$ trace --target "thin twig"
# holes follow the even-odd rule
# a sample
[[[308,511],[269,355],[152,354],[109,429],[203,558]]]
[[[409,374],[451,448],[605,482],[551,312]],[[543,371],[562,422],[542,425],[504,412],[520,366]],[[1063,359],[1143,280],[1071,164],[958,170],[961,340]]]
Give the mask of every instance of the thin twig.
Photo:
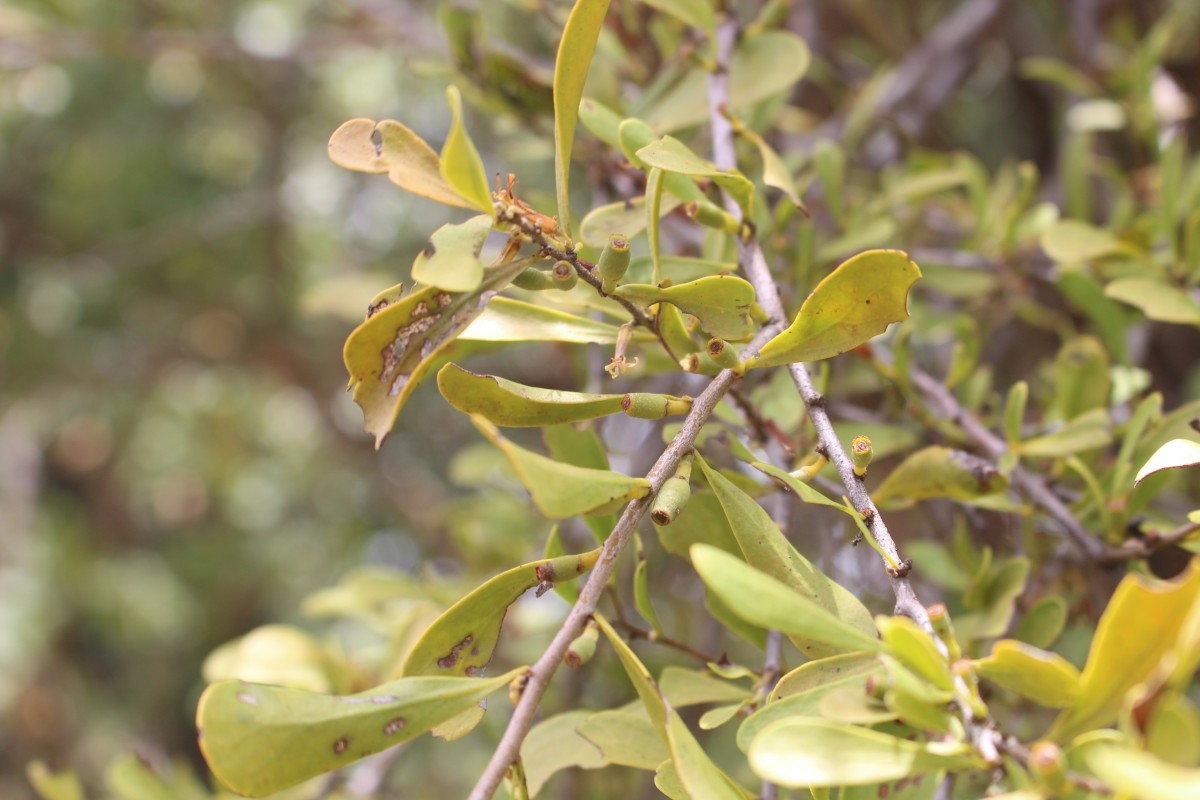
[[[777,630],[769,630],[766,636],[762,675],[762,695],[764,702],[774,689],[781,675],[782,669],[782,634]],[[763,779],[761,786],[760,796],[761,800],[778,800],[778,787],[769,780]]]
[[[888,529],[860,479],[854,474],[852,465],[825,409],[823,396],[817,391],[806,366],[795,362],[789,369],[818,437],[820,448],[836,468],[852,504],[864,517],[876,541],[899,567],[887,569],[896,600],[895,611],[911,618],[932,635],[932,628],[926,610],[917,597],[907,577],[911,562],[901,558]],[[726,70],[737,34],[736,22],[727,18],[717,29],[717,67],[709,74],[709,95],[713,140],[714,162],[721,170],[735,169],[736,163],[732,127],[723,112],[728,104],[728,75]],[[776,325],[786,317],[779,294],[761,249],[754,236],[738,241],[740,265],[755,289],[757,300]],[[726,210],[739,217],[742,211],[728,194],[725,199]]]
[[[629,622],[627,618],[621,616],[611,620],[613,626],[626,632],[631,640],[639,639],[672,648],[698,660],[704,664],[713,663],[720,663],[720,659],[703,652],[685,643],[643,628],[633,623]]]
[[[692,449],[697,435],[717,405],[738,377],[730,370],[723,370],[695,400],[680,430],[647,474],[651,486],[647,496],[628,504],[605,543],[600,556],[570,613],[543,654],[527,673],[527,680],[502,739],[479,780],[469,796],[470,800],[490,800],[506,773],[519,756],[521,744],[533,724],[537,708],[570,643],[581,633],[587,621],[595,611],[619,558],[663,483],[674,473],[683,455]],[[751,344],[756,348],[777,332],[777,328],[765,328]]]

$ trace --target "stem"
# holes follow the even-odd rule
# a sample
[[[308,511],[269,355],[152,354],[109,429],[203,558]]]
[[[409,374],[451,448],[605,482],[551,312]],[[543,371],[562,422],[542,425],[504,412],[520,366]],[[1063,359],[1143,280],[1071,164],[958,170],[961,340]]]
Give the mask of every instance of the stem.
[[[647,495],[628,504],[605,543],[598,560],[572,609],[544,653],[527,673],[528,679],[501,741],[470,795],[470,800],[490,800],[509,768],[519,757],[521,744],[532,726],[537,708],[570,643],[581,633],[585,624],[595,611],[621,554],[665,481],[673,475],[680,461],[693,447],[697,435],[717,405],[738,377],[730,370],[723,370],[695,400],[680,430],[646,475],[652,486]],[[778,331],[769,326],[757,335],[750,346],[757,348]]]
[[[801,363],[789,364],[789,370],[817,434],[821,452],[836,468],[852,504],[864,516],[876,542],[891,561],[901,566],[887,569],[896,600],[895,612],[911,618],[932,635],[933,631],[926,610],[917,597],[907,577],[912,563],[901,558],[891,535],[861,480],[854,475],[852,463],[836,434],[825,408],[825,399],[816,389],[807,367]],[[714,163],[724,171],[737,168],[732,125],[722,112],[728,105],[728,65],[737,33],[736,22],[728,17],[717,28],[716,68],[709,74],[709,99],[712,128]],[[772,319],[772,329],[786,317],[776,286],[757,240],[752,235],[738,242],[740,265],[755,290],[758,302]],[[725,196],[726,211],[740,218],[740,209],[730,197]]]

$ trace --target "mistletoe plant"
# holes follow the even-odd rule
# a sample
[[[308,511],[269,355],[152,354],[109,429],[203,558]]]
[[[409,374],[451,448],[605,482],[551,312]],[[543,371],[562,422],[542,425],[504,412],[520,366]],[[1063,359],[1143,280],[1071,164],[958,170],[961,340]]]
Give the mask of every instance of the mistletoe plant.
[[[1019,380],[992,414],[988,378],[977,378],[978,340],[959,341],[944,380],[919,369],[914,354],[922,334],[904,327],[888,346],[869,342],[908,317],[909,292],[923,272],[904,251],[863,248],[896,234],[896,210],[916,198],[954,189],[968,193],[977,251],[1007,257],[1036,240],[1056,262],[1102,266],[1069,270],[1064,291],[1097,320],[1106,343],[1121,338],[1103,314],[1116,299],[1170,323],[1195,324],[1195,215],[1181,198],[1197,198],[1200,168],[1172,190],[1172,210],[1146,216],[1172,240],[1160,274],[1134,280],[1102,267],[1136,245],[1035,205],[1028,169],[991,180],[965,156],[895,181],[876,197],[849,197],[844,146],[826,141],[814,147],[804,172],[845,234],[820,249],[816,261],[854,253],[818,280],[807,280],[815,249],[793,168],[741,112],[782,93],[803,76],[811,58],[803,39],[776,28],[786,3],[770,3],[745,26],[701,0],[650,3],[695,49],[696,65],[634,117],[583,94],[609,0],[578,0],[565,22],[552,82],[556,209],[527,203],[514,176],[493,182],[463,123],[460,91],[447,90],[452,122],[440,154],[401,121],[356,119],[342,125],[328,142],[331,159],[346,169],[385,175],[401,189],[473,215],[435,230],[412,264],[410,280],[378,293],[344,346],[351,387],[378,448],[418,387],[429,382],[501,453],[550,527],[543,558],[505,570],[418,627],[394,669],[373,681],[345,670],[316,689],[216,679],[202,695],[197,716],[201,750],[219,781],[240,796],[266,796],[428,733],[457,740],[481,723],[486,698],[506,687],[516,709],[470,797],[535,797],[556,770],[619,765],[647,770],[666,797],[735,800],[796,789],[813,798],[917,798],[998,795],[1008,798],[1199,797],[1200,737],[1194,678],[1200,659],[1200,567],[1194,562],[1169,583],[1130,573],[1107,599],[1082,670],[1050,648],[1066,626],[1067,605],[1056,593],[1018,603],[1034,562],[962,544],[967,575],[944,547],[915,544],[961,601],[925,605],[911,581],[922,565],[901,555],[880,511],[935,498],[1048,523],[1096,575],[1190,541],[1197,519],[1164,536],[1128,536],[1166,471],[1200,462],[1187,425],[1198,415],[1195,403],[1163,416],[1161,396],[1126,386],[1121,401],[1134,407],[1117,429],[1108,402],[1115,370],[1099,338],[1070,335],[1055,365],[1055,394],[1043,428],[1025,423],[1031,386]],[[876,553],[896,599],[890,614],[865,606],[859,588],[837,584],[794,546],[759,499],[780,489],[835,512]],[[544,388],[466,369],[454,361],[481,347],[513,341],[611,346],[608,375],[640,380],[646,390],[605,394]],[[760,664],[735,664],[673,637],[655,609],[655,587],[640,536],[653,526],[665,550],[684,558],[706,589],[708,611],[720,625],[763,650]],[[948,443],[923,448],[870,422],[834,432],[827,361],[851,352]],[[633,689],[613,708],[574,708],[539,720],[539,705],[561,663],[583,670],[602,648],[614,653]],[[529,591],[559,593],[573,605],[535,663],[495,671],[506,612]],[[569,180],[579,123],[622,162],[640,194],[572,216]],[[593,420],[623,414],[663,428],[668,443],[645,476],[612,471]],[[699,670],[670,666],[654,676],[630,642],[641,637],[703,661]],[[811,431],[794,439],[763,411],[764,396],[778,408],[783,388],[804,407]],[[737,757],[711,749],[679,709],[715,703],[698,721],[705,732],[737,721]],[[631,549],[637,556],[630,593],[649,630],[630,625],[619,603],[618,563]],[[596,536],[596,550],[567,554],[558,524],[579,517]],[[209,676],[231,675],[245,641],[210,658]],[[506,433],[506,428],[542,428],[549,455]],[[1083,489],[1064,498],[1041,474],[1079,477]],[[873,459],[905,455],[877,482]],[[1178,146],[1161,157],[1181,175],[1186,155]],[[792,278],[776,283],[763,245]],[[329,676],[327,655],[296,657]],[[795,310],[785,307],[780,291],[807,294]],[[446,28],[462,33],[461,19],[450,9]],[[651,391],[664,386],[694,387],[692,394]],[[1092,457],[1120,437],[1116,455]],[[53,776],[34,770],[46,793]]]

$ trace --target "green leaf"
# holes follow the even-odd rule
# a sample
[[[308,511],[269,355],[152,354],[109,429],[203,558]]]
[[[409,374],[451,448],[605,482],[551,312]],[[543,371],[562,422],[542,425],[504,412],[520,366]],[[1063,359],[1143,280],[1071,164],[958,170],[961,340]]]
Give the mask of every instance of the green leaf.
[[[831,645],[841,651],[879,651],[885,648],[881,642],[840,619],[813,600],[763,572],[716,548],[698,543],[691,548],[692,563],[707,587],[739,616],[755,625],[768,629],[774,629],[805,642],[811,640]]]
[[[445,92],[452,117],[452,123],[441,153],[440,173],[447,183],[474,207],[491,215],[494,211],[486,172],[479,154],[462,123],[462,103],[459,91],[456,86],[449,86]]]
[[[553,82],[555,129],[555,170],[557,205],[560,224],[569,232],[570,228],[569,199],[569,173],[575,133],[583,91],[597,42],[609,5],[609,0],[577,0],[566,22],[556,58]]]
[[[876,631],[872,615],[856,596],[823,574],[793,547],[764,509],[752,498],[710,467],[698,453],[695,460],[721,506],[725,518],[746,562],[799,593],[834,617],[855,630],[863,637],[874,641]],[[792,636],[793,643],[812,659],[834,654],[843,649],[822,640],[810,642],[799,634]],[[716,586],[713,592],[734,609]]]
[[[903,739],[882,732],[810,718],[799,718],[779,721],[767,727],[756,737],[749,750],[750,767],[762,778],[787,788],[866,785],[895,780],[921,773],[984,767],[983,762],[968,745],[956,742],[920,742]]]
[[[579,734],[597,747],[608,763],[653,771],[665,760],[669,759],[669,751],[643,709],[632,711],[624,709],[605,711],[594,714],[578,728]]]
[[[252,682],[267,683],[318,692],[328,692],[334,689],[330,674],[328,656],[312,635],[297,627],[280,624],[268,624],[254,629],[242,636],[223,644],[210,653],[203,663],[202,676],[207,683],[225,679],[238,679]]]
[[[1200,464],[1200,444],[1194,441],[1182,439],[1173,439],[1160,447],[1142,467],[1138,472],[1134,482],[1135,486],[1148,476],[1164,470],[1195,466]]]
[[[1174,800],[1200,800],[1200,768],[1187,768],[1168,763],[1150,754],[1114,744],[1097,742],[1082,749],[1081,757],[1100,780],[1122,795],[1142,800],[1160,800],[1165,797]]]
[[[715,17],[709,0],[641,0],[646,4],[662,12],[673,16],[685,24],[701,30],[706,34],[710,42],[715,42]]]
[[[1022,456],[1035,457],[1060,458],[1104,446],[1112,441],[1112,429],[1107,410],[1096,408],[1081,414],[1053,432],[1021,442],[1016,449]]]
[[[503,621],[510,606],[530,588],[573,580],[593,567],[601,551],[596,550],[578,555],[569,555],[535,561],[512,568],[492,578],[450,607],[430,625],[409,653],[401,669],[401,676],[408,677],[428,675],[477,677],[482,674],[491,660],[499,639]]]
[[[622,395],[588,394],[530,387],[496,376],[474,374],[454,364],[448,364],[439,371],[437,378],[439,390],[450,405],[467,414],[478,414],[496,425],[514,427],[538,427],[580,421],[621,412]]]
[[[747,36],[739,43],[729,66],[729,93],[731,109],[744,108],[785,90],[805,75],[811,60],[809,48],[801,38],[791,33],[780,31],[770,31],[754,36]],[[642,117],[653,127],[662,133],[709,121],[707,70],[698,68],[688,72],[665,96],[656,99]]]
[[[1049,416],[1056,419],[1070,420],[1091,410],[1107,408],[1111,385],[1108,354],[1101,342],[1093,336],[1077,336],[1066,342],[1056,356],[1054,366],[1054,396]]]
[[[201,751],[213,772],[227,787],[245,796],[262,797],[414,738],[469,709],[525,671],[524,666],[491,679],[432,677],[402,678],[351,696],[333,696],[238,681],[223,681],[210,685],[200,698],[197,717]]]
[[[1114,281],[1106,286],[1105,292],[1107,296],[1136,307],[1152,320],[1164,322],[1195,325],[1200,325],[1200,303],[1184,292],[1164,282],[1151,279],[1137,278],[1130,278]]]
[[[914,621],[906,617],[890,617],[880,614],[876,619],[876,625],[884,642],[894,657],[915,673],[942,690],[953,691],[954,679],[949,662],[938,648],[930,634],[921,629]]]
[[[1014,638],[1036,647],[1045,649],[1051,646],[1058,638],[1066,624],[1068,613],[1066,601],[1061,596],[1051,595],[1038,600],[1024,615],[1018,623],[1013,633]]]
[[[650,624],[653,631],[660,636],[664,633],[662,627],[649,595],[649,590],[647,570],[647,561],[639,560],[635,569],[634,582],[634,588],[635,606],[639,614]]]
[[[846,507],[840,503],[830,499],[811,486],[775,465],[759,461],[751,461],[750,465],[779,482],[791,491],[795,493],[805,502],[835,508],[845,513],[849,513]]]
[[[675,521],[670,526],[656,526],[660,543],[667,552],[685,559],[689,558],[690,546],[696,543],[705,543],[735,554],[740,553],[739,547],[719,502],[712,493],[694,490],[691,498]]]
[[[737,134],[753,143],[758,150],[763,164],[763,183],[768,186],[782,191],[796,207],[804,208],[804,205],[797,191],[795,179],[781,157],[760,134],[746,127],[742,127]]]
[[[1145,729],[1145,747],[1147,751],[1170,763],[1182,766],[1200,766],[1200,713],[1195,702],[1181,691],[1165,690],[1154,698],[1152,715]]]
[[[999,636],[1008,629],[1014,612],[1016,599],[1023,593],[1029,576],[1030,560],[1023,556],[1014,556],[993,565],[970,586],[964,596],[964,604],[978,612],[959,617],[955,623],[959,640],[965,642]]]
[[[489,215],[479,215],[462,223],[444,225],[433,233],[426,248],[417,256],[412,268],[412,277],[416,282],[453,292],[466,292],[477,288],[483,280],[484,266],[479,255],[491,229],[492,219]]]
[[[675,666],[667,666],[660,675],[660,686],[663,695],[674,708],[713,703],[741,702],[751,696],[751,692],[744,687],[727,680],[715,677],[712,673],[706,670],[693,670]]]
[[[620,330],[618,326],[582,317],[562,311],[506,297],[496,297],[489,302],[482,312],[459,336],[462,340],[501,342],[547,341],[551,342],[612,344],[616,342]],[[635,342],[639,334],[635,334]]]
[[[625,200],[619,201],[594,208],[585,216],[580,226],[580,237],[584,244],[592,247],[601,248],[607,244],[611,235],[620,235],[631,238],[642,232],[647,225],[646,200],[643,195]],[[674,196],[665,196],[661,198],[660,217],[675,210],[683,202]]]
[[[594,98],[585,97],[581,100],[578,112],[578,118],[588,130],[609,146],[615,148],[619,148],[619,127],[623,121],[623,117],[610,108]]]
[[[1080,679],[1079,671],[1068,661],[1055,653],[1043,650],[1012,639],[1003,639],[995,643],[989,656],[974,663],[979,675],[1006,689],[1046,707],[1063,708],[1072,704],[1079,693]]]
[[[388,120],[378,122],[368,119],[353,119],[341,125],[332,136],[328,143],[329,156],[334,163],[346,169],[374,174],[387,173],[391,181],[406,191],[448,205],[466,208],[476,208],[475,203],[465,198],[443,177],[439,155],[421,137],[399,122]],[[377,136],[380,144],[374,143]]]
[[[709,178],[733,197],[747,217],[751,216],[754,191],[753,183],[735,170],[721,170],[698,156],[679,140],[668,135],[636,151],[638,156],[647,166],[661,169],[665,172],[685,175],[695,178]]]
[[[594,715],[592,711],[578,710],[555,715],[535,725],[529,732],[521,746],[520,753],[525,769],[526,786],[530,797],[536,797],[544,785],[556,772],[572,767],[595,769],[607,766],[608,762],[594,744],[579,733],[580,727]]]
[[[605,513],[609,507],[642,497],[649,493],[650,482],[643,477],[632,477],[606,470],[591,469],[558,462],[518,446],[500,435],[496,427],[481,416],[473,415],[471,420],[484,436],[506,454],[541,513],[551,519],[556,519],[591,513]]]
[[[369,312],[366,320],[348,336],[343,352],[355,402],[364,410],[364,430],[375,435],[377,449],[392,428],[401,410],[414,389],[431,370],[439,357],[483,310],[494,292],[508,284],[523,267],[519,261],[487,270],[482,284],[473,292],[451,293],[430,286]]]
[[[1005,491],[1009,481],[990,463],[969,453],[940,446],[931,446],[918,451],[907,458],[890,473],[872,495],[877,504],[883,505],[893,501],[890,505],[897,507],[908,505],[917,500],[936,498],[947,498],[963,502],[972,502],[981,497]]]
[[[85,800],[82,785],[76,775],[70,770],[54,772],[42,761],[33,761],[26,766],[26,776],[33,788],[43,800]]]
[[[161,774],[137,755],[130,753],[111,762],[105,771],[104,781],[108,790],[116,800],[208,800],[214,796],[209,787],[201,783],[190,766],[177,762],[170,764],[165,775]]]
[[[1172,651],[1182,626],[1200,590],[1200,562],[1193,562],[1191,567],[1177,580],[1170,582],[1151,581],[1136,575],[1126,575],[1114,593],[1098,624],[1081,680],[1080,692],[1074,704],[1056,720],[1047,737],[1056,741],[1066,741],[1083,732],[1112,723],[1124,702],[1127,692],[1149,676],[1165,654]],[[1137,631],[1138,647],[1129,646],[1130,631]]]
[[[1096,227],[1083,221],[1067,219],[1060,221],[1043,231],[1040,237],[1040,245],[1049,257],[1057,262],[1074,263],[1092,261],[1121,251],[1122,245],[1113,233],[1105,229]]]
[[[666,302],[676,306],[683,312],[696,316],[702,328],[711,336],[736,341],[749,337],[754,329],[751,312],[755,299],[754,288],[744,279],[729,275],[717,275],[663,288],[649,284],[626,284],[617,288],[615,294],[637,304],[645,306],[660,302]]]
[[[890,250],[873,250],[859,254],[844,262],[825,278],[807,298],[795,320],[787,329],[764,345],[759,354],[748,362],[748,367],[764,367],[829,358],[859,346],[885,330],[889,324],[908,318],[907,298],[910,287],[921,275],[919,268],[903,252]]]

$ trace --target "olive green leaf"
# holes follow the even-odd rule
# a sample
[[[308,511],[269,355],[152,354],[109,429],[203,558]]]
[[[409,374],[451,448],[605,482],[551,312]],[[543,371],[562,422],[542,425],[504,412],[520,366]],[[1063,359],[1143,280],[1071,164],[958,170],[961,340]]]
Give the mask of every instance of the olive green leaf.
[[[622,116],[598,100],[585,96],[580,103],[578,111],[578,120],[583,123],[585,127],[602,141],[612,147],[619,148],[619,127],[623,120]]]
[[[1109,357],[1104,345],[1093,336],[1077,336],[1065,342],[1056,356],[1053,369],[1054,383],[1053,404],[1047,415],[1054,419],[1070,420],[1093,409],[1106,409],[1111,388]]]
[[[463,413],[481,415],[496,425],[512,427],[536,427],[580,421],[621,412],[622,395],[589,394],[530,387],[496,376],[474,374],[454,364],[446,364],[437,375],[438,387],[446,401]]]
[[[497,342],[551,341],[581,344],[612,344],[616,342],[620,330],[618,326],[519,300],[501,296],[491,300],[483,311],[460,335],[461,340]],[[639,332],[634,337],[635,342],[648,337]]]
[[[1065,708],[1073,703],[1079,692],[1080,678],[1078,669],[1059,655],[1012,639],[996,641],[989,656],[973,663],[979,675],[1023,697],[1049,708]]]
[[[1079,220],[1067,219],[1058,222],[1044,230],[1040,237],[1040,245],[1047,255],[1056,262],[1067,263],[1078,263],[1090,261],[1120,252],[1124,247],[1118,238],[1110,231]]]
[[[649,594],[649,583],[647,562],[643,559],[639,559],[634,573],[634,594],[635,606],[638,612],[650,625],[655,634],[659,636],[663,635],[662,626]]]
[[[878,615],[875,621],[881,637],[894,657],[919,676],[946,692],[954,689],[954,679],[948,659],[938,648],[931,635],[922,630],[914,621],[906,617]]]
[[[872,494],[877,504],[898,507],[911,504],[917,500],[933,498],[947,498],[963,502],[973,502],[984,496],[1006,491],[1009,481],[989,462],[966,452],[938,446],[930,446],[922,449],[911,455],[893,470]]]
[[[607,766],[609,762],[593,743],[580,734],[579,729],[595,713],[587,710],[577,710],[555,715],[540,722],[531,729],[521,745],[520,754],[525,770],[526,785],[530,797],[536,797],[550,777],[559,771],[572,767],[595,769]]]
[[[822,505],[840,510],[844,513],[849,513],[846,507],[840,503],[830,499],[811,486],[791,474],[776,466],[765,462],[755,460],[749,462],[751,466],[777,481],[789,490],[797,494],[800,499],[807,503]]]
[[[489,214],[495,214],[486,172],[479,154],[462,123],[462,99],[456,86],[448,86],[446,92],[447,102],[451,111],[452,123],[441,153],[440,174],[448,184],[474,207]]]
[[[710,42],[715,41],[715,17],[710,0],[642,0],[648,5],[662,12],[673,16],[685,24],[701,30],[706,34]]]
[[[483,310],[496,291],[508,285],[512,278],[524,268],[520,261],[487,269],[482,285],[472,292],[452,293],[432,287],[423,288],[372,313],[348,336],[343,352],[354,400],[364,411],[364,429],[375,436],[377,449],[392,428],[403,406],[412,392],[433,367],[439,357]]]
[[[1182,439],[1174,439],[1161,446],[1142,467],[1138,472],[1134,482],[1135,486],[1150,475],[1166,470],[1200,465],[1200,444],[1194,441]]]
[[[1129,278],[1114,281],[1105,287],[1105,294],[1109,297],[1136,307],[1152,320],[1164,322],[1195,325],[1200,326],[1200,303],[1181,290],[1164,282],[1146,278]]]
[[[638,151],[654,143],[658,138],[651,127],[641,119],[629,118],[620,122],[617,133],[617,145],[632,165],[649,172],[655,168],[646,162],[638,155]],[[692,202],[713,205],[691,176],[674,172],[663,172],[661,182],[664,190],[674,197],[685,202]],[[653,196],[647,185],[646,197]]]
[[[750,141],[758,149],[763,166],[763,183],[768,186],[782,191],[796,207],[804,208],[804,205],[797,191],[794,177],[780,156],[761,135],[749,128],[742,125],[737,130],[738,135]]]
[[[654,771],[658,765],[669,758],[669,753],[662,739],[648,717],[645,709],[639,706],[638,710],[617,709],[595,713],[578,728],[580,735],[598,748],[608,763]]]
[[[642,232],[647,224],[646,200],[643,195],[626,200],[623,200],[593,208],[584,218],[580,225],[580,239],[588,246],[600,248],[608,243],[610,236],[618,234],[631,238]],[[683,202],[674,196],[662,196],[659,210],[660,216],[665,215],[676,209]]]
[[[573,580],[593,567],[600,554],[599,549],[578,555],[568,555],[527,563],[508,570],[487,581],[448,609],[432,623],[409,653],[401,669],[401,675],[405,677],[428,675],[477,677],[482,674],[491,659],[498,642],[503,621],[509,607],[529,589],[539,586],[539,594],[555,583]]]
[[[797,317],[787,329],[765,344],[757,356],[747,362],[748,368],[764,367],[829,358],[859,346],[885,330],[889,324],[908,318],[907,301],[909,289],[921,275],[919,268],[903,252],[891,250],[871,250],[850,258],[823,279],[805,301]]]
[[[425,249],[419,253],[412,267],[412,278],[419,283],[454,292],[466,292],[477,288],[483,279],[484,267],[479,255],[491,229],[492,219],[489,215],[479,215],[462,223],[444,225],[432,234]]]
[[[335,696],[238,681],[223,681],[210,685],[200,698],[196,721],[200,738],[200,748],[211,770],[223,784],[240,794],[252,797],[265,796],[414,738],[469,709],[526,670],[524,666],[490,679],[434,677],[402,678],[351,696]]]
[[[1012,634],[1013,638],[1042,649],[1050,647],[1063,631],[1068,615],[1067,603],[1063,598],[1056,595],[1049,595],[1036,602],[1022,617],[1017,624]]]
[[[706,586],[740,617],[759,627],[778,630],[792,638],[805,642],[813,641],[828,644],[840,651],[879,651],[884,649],[883,643],[839,618],[809,597],[717,548],[697,543],[691,547],[691,561]]]
[[[1181,766],[1169,763],[1149,753],[1106,742],[1097,742],[1081,747],[1080,756],[1101,781],[1121,795],[1141,800],[1159,800],[1166,797],[1175,800],[1200,800],[1200,768]]]
[[[995,637],[1004,633],[1008,628],[1014,613],[1016,600],[1024,591],[1030,571],[1030,558],[1023,556],[1015,556],[990,564],[990,549],[987,563],[964,594],[964,604],[974,612],[960,616],[955,625],[959,640],[964,642]]]
[[[873,642],[876,631],[871,614],[857,597],[822,573],[793,547],[764,509],[748,495],[712,468],[697,453],[695,460],[718,501],[746,562],[804,596],[804,600],[817,605],[832,617],[856,631],[860,636]],[[873,649],[854,646],[847,648],[820,638],[810,642],[800,633],[789,636],[799,649],[811,658],[818,658],[846,650]],[[709,586],[713,593],[733,609],[737,610],[717,587]]]
[[[716,677],[709,670],[694,670],[676,666],[667,666],[660,675],[660,687],[663,695],[674,708],[713,703],[738,702],[748,699],[752,694],[748,689],[729,680]]]
[[[558,462],[518,446],[500,435],[498,429],[482,416],[472,415],[471,420],[484,436],[506,454],[541,514],[553,519],[592,513],[605,513],[612,507],[649,494],[650,482],[644,478],[632,477],[606,470],[591,469]]]
[[[811,61],[810,49],[798,35],[781,31],[769,31],[758,35],[744,37],[735,50],[729,66],[729,93],[731,109],[745,108],[787,89],[804,75]],[[663,133],[709,121],[707,69],[697,68],[687,73],[665,96],[656,97],[642,117],[655,129]]]
[[[632,302],[643,306],[661,302],[669,303],[699,319],[700,326],[712,336],[730,340],[742,340],[750,336],[753,330],[752,316],[755,296],[754,288],[744,279],[729,275],[715,275],[664,288],[649,284],[626,284],[617,288],[615,294]]]
[[[668,135],[639,149],[636,154],[647,166],[661,169],[665,172],[685,175],[695,178],[709,178],[734,198],[747,217],[751,214],[754,192],[753,182],[734,170],[721,170],[698,156],[679,140]]]
[[[1020,442],[1015,449],[1023,456],[1035,457],[1060,458],[1104,446],[1110,443],[1113,437],[1111,422],[1106,409],[1096,408],[1078,415],[1056,430],[1049,433]]]
[[[202,783],[190,766],[177,759],[167,765],[152,766],[136,754],[130,753],[111,762],[104,772],[104,782],[108,791],[115,800],[200,800],[214,796],[210,787]]]
[[[1109,724],[1115,719],[1128,691],[1150,676],[1164,655],[1173,651],[1177,637],[1200,590],[1200,562],[1193,561],[1188,570],[1176,580],[1169,582],[1152,581],[1137,575],[1127,575],[1116,589],[1098,624],[1081,680],[1079,693],[1074,703],[1056,720],[1046,737],[1057,741],[1066,741],[1082,732]],[[1138,646],[1130,647],[1129,642],[1130,631],[1137,631]]]
[[[968,744],[957,742],[917,742],[878,731],[812,718],[796,718],[777,721],[760,732],[750,746],[749,759],[752,770],[764,779],[788,788],[867,785],[900,779],[920,773],[984,767],[984,763]]]
[[[350,170],[375,174],[387,174],[392,182],[411,193],[448,205],[466,208],[477,208],[476,204],[465,198],[442,176],[440,157],[426,142],[406,126],[393,120],[376,121],[368,119],[353,119],[341,125],[329,140],[328,149],[331,160],[337,165]]]
[[[609,5],[609,0],[577,0],[567,19],[556,58],[553,83],[555,130],[555,169],[557,205],[560,224],[569,232],[570,226],[568,183],[572,150],[582,94],[597,42]]]
[[[43,800],[85,800],[83,789],[78,777],[70,769],[54,772],[43,761],[33,761],[26,766],[26,776],[33,788]]]

